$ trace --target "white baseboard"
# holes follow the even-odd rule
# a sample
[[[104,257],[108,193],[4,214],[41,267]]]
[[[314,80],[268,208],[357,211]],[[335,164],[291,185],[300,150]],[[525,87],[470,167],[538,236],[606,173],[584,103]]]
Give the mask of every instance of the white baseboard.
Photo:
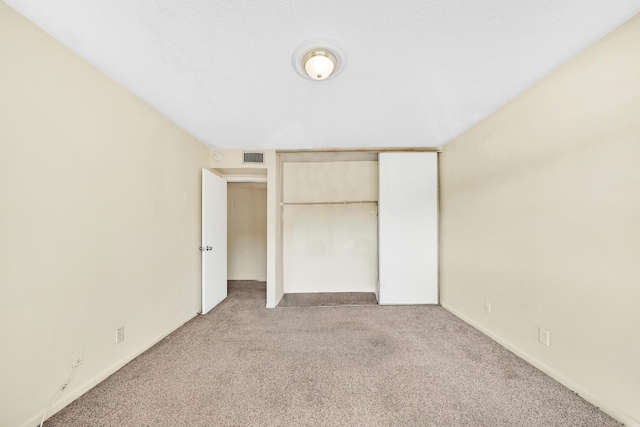
[[[442,307],[464,321],[480,331],[510,351],[542,371],[574,392],[615,419],[629,427],[640,427],[640,422],[616,407],[604,401],[578,384],[569,379],[557,371],[553,369],[528,353],[513,345],[483,326],[454,309],[446,304],[441,304]]]
[[[140,347],[139,348],[102,371],[85,383],[71,393],[67,394],[61,394],[60,399],[55,402],[49,410],[47,415],[47,419],[87,392],[101,382],[131,361],[166,337],[180,327],[198,315],[200,313],[195,313],[180,321],[161,334]],[[42,412],[40,411],[19,426],[21,427],[30,427],[39,426],[42,416]]]

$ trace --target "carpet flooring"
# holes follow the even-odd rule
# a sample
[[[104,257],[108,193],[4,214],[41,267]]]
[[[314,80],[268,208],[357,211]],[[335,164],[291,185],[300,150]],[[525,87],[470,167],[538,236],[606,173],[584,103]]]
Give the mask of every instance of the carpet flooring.
[[[277,307],[310,307],[364,305],[377,305],[377,301],[375,293],[363,292],[343,292],[339,293],[285,293]]]
[[[617,422],[560,384],[440,307],[436,306],[380,306],[264,308],[265,285],[258,282],[230,282],[228,298],[206,316],[198,316],[118,371],[47,421],[46,426],[428,426],[619,426]]]

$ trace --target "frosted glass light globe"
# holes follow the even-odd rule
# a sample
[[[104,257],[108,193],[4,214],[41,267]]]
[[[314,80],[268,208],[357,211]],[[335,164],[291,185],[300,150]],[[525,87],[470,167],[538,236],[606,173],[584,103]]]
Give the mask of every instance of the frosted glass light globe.
[[[323,80],[329,77],[333,73],[335,66],[335,59],[330,52],[322,51],[310,51],[304,59],[304,67],[306,72],[311,79],[318,80]]]
[[[321,81],[331,79],[342,72],[345,67],[346,62],[344,52],[337,44],[331,41],[321,39],[319,40],[310,40],[299,45],[295,50],[292,57],[292,64],[297,73],[306,79],[317,81]]]

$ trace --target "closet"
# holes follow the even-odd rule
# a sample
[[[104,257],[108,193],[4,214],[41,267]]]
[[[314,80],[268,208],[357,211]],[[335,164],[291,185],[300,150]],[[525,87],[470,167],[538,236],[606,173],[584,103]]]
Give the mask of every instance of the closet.
[[[438,304],[437,259],[438,226],[437,197],[437,152],[385,152],[381,153],[307,153],[303,161],[294,156],[283,156],[282,171],[282,193],[283,285],[284,293],[375,292],[380,304]]]
[[[283,167],[283,285],[285,293],[355,292],[374,292],[377,279],[377,161],[331,161],[327,162],[284,162]]]

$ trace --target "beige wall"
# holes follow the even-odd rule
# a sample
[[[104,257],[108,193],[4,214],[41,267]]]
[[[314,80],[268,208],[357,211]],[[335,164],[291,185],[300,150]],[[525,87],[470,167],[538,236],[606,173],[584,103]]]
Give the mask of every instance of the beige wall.
[[[282,174],[283,184],[283,284],[285,293],[342,292],[375,292],[377,280],[377,225],[378,161],[353,161],[283,162]],[[315,153],[319,158],[324,155]]]
[[[378,161],[338,161],[336,162],[284,162],[283,167],[283,203],[304,203],[374,202],[378,200]]]
[[[0,426],[33,426],[39,423],[43,409],[70,373],[71,352],[84,346],[85,361],[54,407],[53,413],[196,314],[200,306],[200,169],[209,165],[209,150],[100,73],[0,1],[0,341],[2,345],[0,371]],[[115,345],[115,330],[125,326],[125,341]]]
[[[283,214],[283,276],[285,293],[350,292],[375,292],[377,280],[377,204],[373,203],[349,204],[286,205]]]
[[[640,420],[640,232],[640,16],[636,17],[444,148],[441,158],[441,304],[474,324],[623,421],[632,425]],[[537,343],[538,326],[550,330],[550,348]],[[484,313],[484,300],[492,302],[492,314]]]
[[[229,183],[227,194],[228,205],[227,249],[228,265],[227,272],[228,280],[251,280],[266,281],[267,273],[266,257],[267,251],[267,197],[266,184],[246,183]]]

